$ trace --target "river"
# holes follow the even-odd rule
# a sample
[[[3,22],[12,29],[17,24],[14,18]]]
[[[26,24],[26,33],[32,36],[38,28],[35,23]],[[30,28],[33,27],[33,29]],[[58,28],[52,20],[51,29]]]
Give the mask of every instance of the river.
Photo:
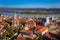
[[[17,16],[24,17],[26,17],[31,18],[35,16],[36,17],[46,17],[47,16],[52,17],[53,16],[58,18],[59,16],[60,18],[60,14],[28,14],[20,13],[16,13]],[[6,15],[9,16],[14,16],[15,14],[15,13],[4,12],[0,12],[0,14]]]

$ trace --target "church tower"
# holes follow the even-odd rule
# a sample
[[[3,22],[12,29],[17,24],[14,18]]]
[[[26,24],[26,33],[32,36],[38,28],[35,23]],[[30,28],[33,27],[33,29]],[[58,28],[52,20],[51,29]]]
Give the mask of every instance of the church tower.
[[[13,26],[18,26],[19,24],[19,17],[18,19],[16,12],[13,18]]]

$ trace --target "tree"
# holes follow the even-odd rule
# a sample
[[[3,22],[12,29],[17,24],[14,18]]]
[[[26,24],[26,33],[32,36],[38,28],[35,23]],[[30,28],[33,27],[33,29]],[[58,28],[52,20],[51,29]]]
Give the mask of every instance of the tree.
[[[14,32],[12,32],[10,27],[7,25],[5,25],[4,28],[6,30],[3,34],[2,37],[3,39],[7,37],[12,37],[14,34]]]

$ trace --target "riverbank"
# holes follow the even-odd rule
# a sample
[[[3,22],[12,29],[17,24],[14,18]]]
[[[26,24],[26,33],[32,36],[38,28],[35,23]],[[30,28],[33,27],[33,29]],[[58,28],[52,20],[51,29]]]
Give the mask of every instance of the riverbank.
[[[24,14],[22,13],[27,14],[60,14],[60,9],[58,8],[48,8],[50,9],[42,8],[0,8],[0,12],[7,12],[16,13],[14,12],[19,13],[21,13]]]
[[[60,14],[28,14],[20,13],[16,13],[17,16],[24,17],[22,18],[26,17],[29,18],[33,18],[34,16],[38,18],[46,18],[44,17],[49,16],[51,19],[53,16],[57,18],[60,17]],[[14,16],[15,14],[15,13],[5,12],[0,12],[0,14],[2,14],[8,16]]]

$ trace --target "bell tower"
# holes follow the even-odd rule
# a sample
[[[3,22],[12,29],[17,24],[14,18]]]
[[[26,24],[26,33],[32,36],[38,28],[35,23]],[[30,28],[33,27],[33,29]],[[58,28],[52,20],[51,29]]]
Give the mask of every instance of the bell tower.
[[[19,18],[17,16],[16,11],[13,18],[13,26],[18,26],[19,24]]]

